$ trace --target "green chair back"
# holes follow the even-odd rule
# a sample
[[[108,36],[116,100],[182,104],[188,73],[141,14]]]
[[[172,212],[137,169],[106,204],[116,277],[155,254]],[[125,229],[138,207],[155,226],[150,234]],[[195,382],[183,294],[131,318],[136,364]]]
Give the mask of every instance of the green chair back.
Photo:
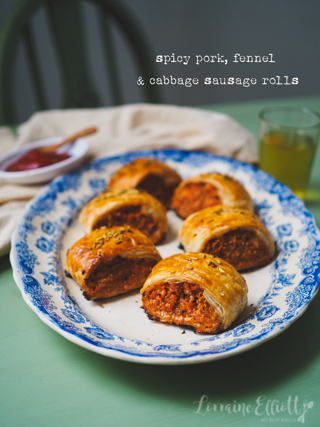
[[[40,9],[44,9],[53,45],[51,49],[55,54],[59,71],[63,97],[60,108],[87,108],[101,106],[101,100],[90,73],[89,58],[86,48],[86,37],[82,15],[81,0],[20,0],[14,7],[5,20],[0,31],[0,124],[15,124],[17,120],[14,98],[14,76],[15,62],[21,41],[25,50],[33,90],[37,105],[37,110],[44,110],[49,109],[35,38],[32,29],[32,18]],[[146,79],[155,75],[154,62],[149,45],[140,25],[131,13],[120,0],[89,0],[98,9],[99,23],[109,82],[111,105],[122,105],[124,101],[119,66],[117,62],[112,25],[116,25],[122,33],[128,47],[131,52],[139,72]],[[150,85],[141,85],[144,101],[152,103],[161,103],[159,87]]]

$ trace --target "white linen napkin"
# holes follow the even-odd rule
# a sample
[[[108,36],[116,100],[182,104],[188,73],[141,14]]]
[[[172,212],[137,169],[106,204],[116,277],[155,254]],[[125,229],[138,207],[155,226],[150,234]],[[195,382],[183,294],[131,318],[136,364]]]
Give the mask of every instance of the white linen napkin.
[[[246,162],[257,162],[257,146],[253,135],[230,117],[222,113],[212,112],[194,108],[169,105],[139,104],[133,104],[116,107],[92,109],[52,110],[36,113],[26,122],[19,126],[17,140],[7,128],[0,128],[0,156],[6,152],[20,145],[39,139],[57,136],[66,136],[90,126],[95,126],[99,129],[96,134],[87,137],[89,145],[89,154],[94,158],[105,156],[110,156],[136,150],[166,148],[175,148],[187,150],[204,150],[215,154],[234,158]],[[10,238],[28,200],[34,197],[42,186],[28,185],[15,185],[0,183],[0,256],[8,252],[10,245]]]

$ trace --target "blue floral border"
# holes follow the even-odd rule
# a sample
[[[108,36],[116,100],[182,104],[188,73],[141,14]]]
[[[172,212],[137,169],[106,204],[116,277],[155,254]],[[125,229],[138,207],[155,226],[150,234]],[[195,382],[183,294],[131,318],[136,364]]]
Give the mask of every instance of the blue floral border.
[[[110,158],[98,159],[79,170],[56,179],[29,205],[21,222],[13,238],[11,257],[17,283],[23,294],[35,311],[50,324],[60,331],[68,338],[75,337],[79,344],[88,342],[90,349],[117,357],[116,352],[141,359],[150,358],[172,360],[180,360],[205,356],[215,356],[228,353],[232,350],[238,351],[258,344],[278,333],[290,324],[303,312],[318,289],[320,273],[320,248],[319,233],[312,216],[302,202],[286,187],[275,180],[269,175],[247,164],[201,152],[192,152],[180,150],[157,150],[153,151],[134,152]],[[166,345],[154,345],[143,341],[131,340],[115,335],[92,322],[66,292],[59,251],[61,238],[66,227],[70,226],[79,209],[87,199],[101,191],[106,186],[108,166],[116,163],[124,164],[140,156],[150,156],[165,161],[180,163],[199,169],[212,164],[226,168],[233,174],[244,173],[255,185],[257,191],[270,195],[278,202],[282,213],[288,220],[282,224],[275,224],[270,211],[272,206],[266,198],[256,203],[260,216],[271,227],[280,253],[272,266],[272,282],[266,295],[262,298],[256,311],[241,324],[222,334],[201,338],[187,345],[195,349],[184,351],[184,344]],[[87,173],[92,171],[96,172],[96,178],[91,179],[88,183],[90,190],[87,194],[77,193],[77,197],[71,197],[69,191],[76,192],[81,188],[83,180]],[[299,234],[308,240],[304,248],[300,248],[299,239],[292,239],[293,230],[290,219],[294,217],[299,223]],[[46,271],[35,272],[41,265],[37,253],[46,256]],[[289,261],[298,254],[294,272],[287,270]],[[64,307],[59,311],[56,298],[51,293],[58,293]],[[286,309],[279,307],[278,300],[284,293]],[[41,235],[37,239],[38,231],[35,225],[36,220],[41,223]],[[31,235],[36,247],[27,243]],[[49,214],[54,214],[55,221],[48,220]],[[58,214],[63,206],[63,215]]]

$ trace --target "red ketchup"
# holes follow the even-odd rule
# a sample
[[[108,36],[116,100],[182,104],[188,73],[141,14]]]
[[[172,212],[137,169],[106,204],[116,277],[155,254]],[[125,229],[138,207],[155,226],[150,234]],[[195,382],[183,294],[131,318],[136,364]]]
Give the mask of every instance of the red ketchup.
[[[15,172],[24,171],[41,168],[47,166],[60,162],[71,157],[69,153],[63,152],[65,153],[46,153],[36,148],[30,150],[18,158],[12,163],[7,166],[5,170],[11,172]]]

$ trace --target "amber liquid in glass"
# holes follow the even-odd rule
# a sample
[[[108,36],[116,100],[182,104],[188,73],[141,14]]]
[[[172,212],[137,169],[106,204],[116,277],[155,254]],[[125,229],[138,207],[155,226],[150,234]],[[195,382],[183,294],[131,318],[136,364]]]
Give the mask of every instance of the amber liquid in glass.
[[[260,168],[274,176],[279,181],[291,188],[294,193],[300,197],[303,197],[307,189],[312,166],[316,151],[316,145],[312,138],[308,136],[294,134],[290,135],[274,132],[270,132],[263,137],[260,142]]]

